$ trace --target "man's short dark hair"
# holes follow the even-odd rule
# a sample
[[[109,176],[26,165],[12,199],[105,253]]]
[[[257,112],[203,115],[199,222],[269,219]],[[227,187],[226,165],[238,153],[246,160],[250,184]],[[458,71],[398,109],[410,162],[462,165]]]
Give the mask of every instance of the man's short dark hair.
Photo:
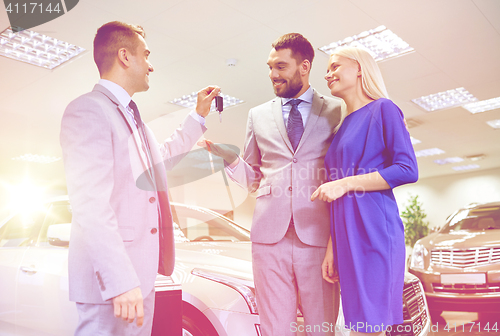
[[[139,41],[137,34],[145,38],[145,34],[144,30],[141,26],[129,24],[117,21],[113,21],[105,24],[99,28],[94,39],[94,60],[98,68],[100,74],[102,75],[111,69],[112,66],[119,49],[125,48],[133,54],[135,54]]]
[[[273,42],[272,46],[275,50],[286,49],[290,49],[293,57],[296,59],[297,63],[302,63],[306,58],[312,64],[315,55],[314,50],[310,42],[302,35],[298,33],[289,33],[280,37]]]

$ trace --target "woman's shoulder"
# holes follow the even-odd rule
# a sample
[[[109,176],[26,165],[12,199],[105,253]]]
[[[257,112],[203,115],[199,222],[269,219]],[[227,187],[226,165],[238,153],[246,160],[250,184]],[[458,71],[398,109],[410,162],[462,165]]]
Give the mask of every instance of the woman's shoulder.
[[[372,111],[376,114],[385,115],[390,114],[388,115],[397,114],[402,114],[402,112],[400,108],[391,100],[387,98],[380,98],[372,102]]]
[[[387,98],[380,98],[374,101],[374,105],[384,108],[398,108],[396,104],[391,100]]]

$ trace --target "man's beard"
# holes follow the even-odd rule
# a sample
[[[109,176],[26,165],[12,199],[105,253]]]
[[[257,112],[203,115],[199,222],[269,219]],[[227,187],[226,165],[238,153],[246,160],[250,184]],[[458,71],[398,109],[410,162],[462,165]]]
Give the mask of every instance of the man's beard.
[[[280,93],[278,93],[277,88],[273,86],[276,96],[284,98],[292,98],[296,96],[301,90],[303,88],[303,84],[300,78],[300,74],[298,69],[292,79],[284,84],[287,87]]]

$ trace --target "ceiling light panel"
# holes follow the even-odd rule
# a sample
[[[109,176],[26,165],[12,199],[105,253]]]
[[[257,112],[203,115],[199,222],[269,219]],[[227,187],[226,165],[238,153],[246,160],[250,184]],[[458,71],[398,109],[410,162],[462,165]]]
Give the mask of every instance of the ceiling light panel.
[[[476,164],[472,164],[470,165],[458,166],[452,167],[453,170],[458,171],[462,171],[467,170],[476,169],[480,168],[480,166]]]
[[[12,160],[17,161],[22,161],[38,163],[46,164],[54,162],[61,160],[61,157],[47,156],[28,153],[24,155],[12,158]]]
[[[53,69],[62,64],[68,61],[84,51],[85,49],[63,41],[29,30],[24,30],[17,33],[13,32],[11,28],[8,28],[0,34],[0,55],[6,57],[48,69]]]
[[[182,97],[175,99],[169,102],[183,107],[193,109],[196,107],[197,99],[197,92],[190,93],[192,94],[182,96]],[[245,102],[242,100],[228,95],[220,94],[223,98],[223,104],[224,108],[234,106]],[[215,99],[211,105],[211,111],[215,111]]]
[[[414,48],[410,47],[409,44],[404,41],[390,30],[383,25],[376,28],[344,39],[319,48],[322,51],[328,55],[331,55],[337,48],[346,46],[357,47],[365,49],[373,56],[376,61],[380,61],[400,56],[414,51]]]
[[[487,124],[493,128],[496,129],[500,129],[500,119],[496,119],[496,120],[487,121]]]
[[[456,163],[464,161],[464,159],[460,157],[449,157],[444,159],[434,160],[435,163],[441,165],[443,165],[451,163]]]
[[[500,97],[490,99],[476,102],[463,105],[463,107],[473,114],[483,112],[500,108]]]
[[[410,136],[410,138],[412,145],[415,145],[421,143],[421,141],[415,138]]]
[[[425,96],[418,98],[411,100],[425,110],[430,112],[432,111],[449,108],[456,106],[464,105],[464,104],[477,101],[477,98],[470,93],[462,87],[459,88]]]
[[[438,148],[429,148],[431,149],[427,149],[418,151],[415,152],[416,157],[423,157],[437,155],[445,153],[446,152]]]

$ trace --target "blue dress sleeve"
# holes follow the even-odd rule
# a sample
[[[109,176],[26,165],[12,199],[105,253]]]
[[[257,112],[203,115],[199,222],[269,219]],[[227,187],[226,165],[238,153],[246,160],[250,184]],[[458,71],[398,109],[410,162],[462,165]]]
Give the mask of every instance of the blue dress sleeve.
[[[380,174],[389,185],[392,188],[409,183],[415,183],[418,179],[418,167],[416,157],[411,142],[409,133],[404,123],[404,117],[402,112],[397,105],[385,98],[380,105],[380,121],[383,131],[383,137],[385,144],[385,167],[379,171]]]

